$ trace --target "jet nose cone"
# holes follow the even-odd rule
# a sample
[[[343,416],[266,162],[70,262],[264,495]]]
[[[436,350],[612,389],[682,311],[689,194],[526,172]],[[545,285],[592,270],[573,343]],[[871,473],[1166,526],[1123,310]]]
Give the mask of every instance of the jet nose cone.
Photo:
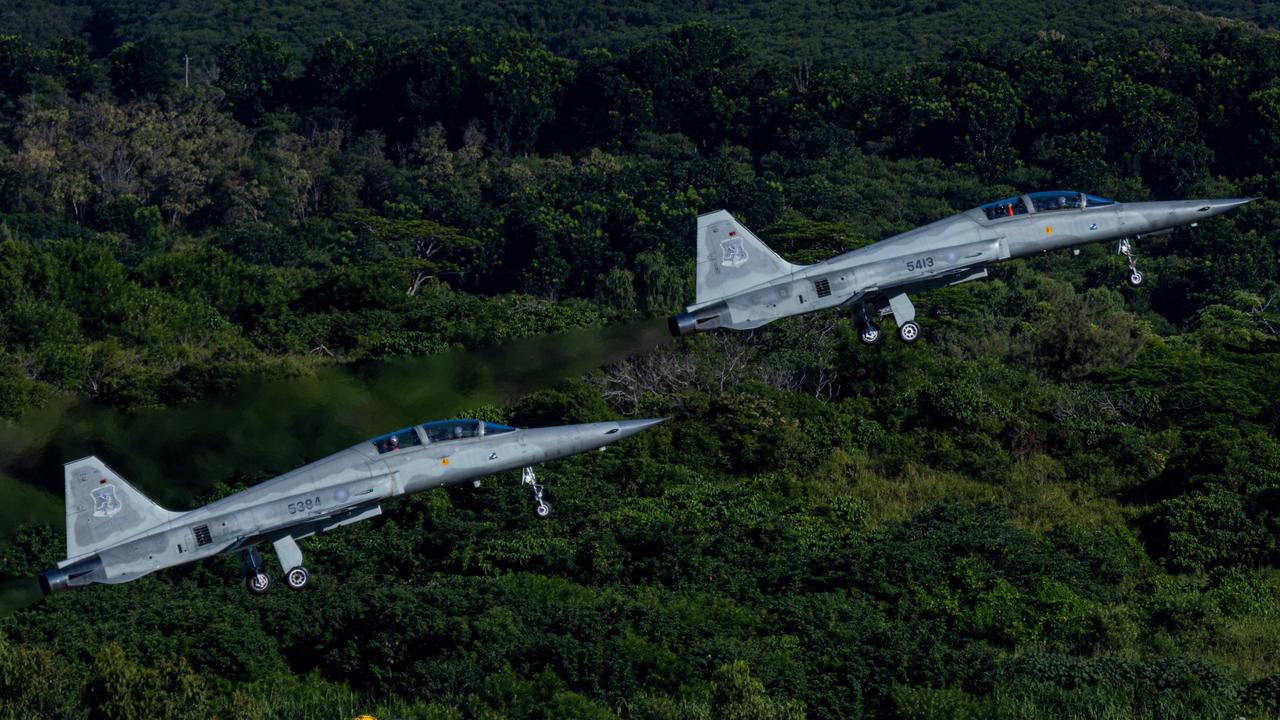
[[[1216,199],[1208,200],[1198,209],[1199,213],[1210,216],[1217,215],[1228,211],[1253,201],[1255,198],[1230,198],[1226,199]]]
[[[670,418],[655,418],[651,419],[643,419],[618,421],[619,428],[621,437],[628,437],[636,434],[648,428],[666,421]]]

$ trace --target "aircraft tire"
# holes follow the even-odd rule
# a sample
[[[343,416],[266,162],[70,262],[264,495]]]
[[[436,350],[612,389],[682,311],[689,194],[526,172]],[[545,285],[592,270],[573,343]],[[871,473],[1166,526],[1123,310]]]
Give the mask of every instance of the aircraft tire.
[[[900,326],[898,330],[898,334],[901,341],[905,343],[913,343],[918,340],[921,334],[921,329],[918,323],[914,321],[908,321]]]
[[[1140,286],[1144,281],[1144,274],[1137,270],[1132,270],[1127,279],[1128,282],[1131,286],[1136,287]]]
[[[551,516],[552,509],[549,503],[541,502],[535,508],[535,514],[540,518],[545,518]]]
[[[878,326],[871,324],[859,332],[858,338],[861,342],[867,345],[874,345],[880,342],[883,338],[883,334]]]
[[[286,573],[285,578],[286,583],[292,590],[303,590],[309,583],[309,573],[304,566],[298,566],[291,569]]]
[[[258,572],[246,576],[246,588],[253,594],[258,595],[262,595],[268,592],[272,585],[271,576],[265,572]]]

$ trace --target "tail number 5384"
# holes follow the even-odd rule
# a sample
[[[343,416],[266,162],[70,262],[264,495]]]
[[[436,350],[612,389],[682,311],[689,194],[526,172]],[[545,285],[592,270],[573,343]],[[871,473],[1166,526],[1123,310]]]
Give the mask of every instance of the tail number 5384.
[[[318,496],[314,498],[308,498],[294,502],[288,503],[288,511],[290,515],[306,512],[320,507],[322,499]]]

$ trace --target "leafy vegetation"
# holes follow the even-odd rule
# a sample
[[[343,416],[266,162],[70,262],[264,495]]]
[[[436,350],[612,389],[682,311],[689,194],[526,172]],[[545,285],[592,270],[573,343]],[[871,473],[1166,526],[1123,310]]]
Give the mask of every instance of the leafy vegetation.
[[[224,43],[262,32],[303,56],[317,39],[341,33],[361,40],[384,36],[425,36],[441,28],[471,26],[489,32],[521,31],[539,35],[556,53],[574,57],[599,46],[616,52],[658,38],[671,27],[694,21],[708,21],[739,29],[759,59],[793,70],[833,60],[881,69],[919,60],[936,60],[962,37],[981,36],[998,45],[1023,46],[1045,33],[1091,41],[1101,34],[1122,29],[1148,33],[1174,28],[1217,27],[1241,18],[1262,27],[1276,28],[1276,11],[1270,4],[1247,0],[1214,0],[1207,2],[1132,0],[1117,4],[1090,0],[1043,0],[1037,3],[979,2],[873,3],[823,3],[810,0],[750,1],[693,5],[663,0],[619,4],[555,1],[520,5],[491,1],[460,5],[414,0],[389,5],[371,0],[345,0],[304,7],[282,1],[197,3],[189,0],[34,0],[0,10],[0,25],[43,46],[79,33],[103,56],[123,42],[163,37],[175,71],[187,54],[194,74],[212,71]]]
[[[174,78],[171,45],[143,33],[121,5],[37,4],[72,21],[63,39],[0,37],[0,404],[16,435],[70,392],[130,415],[184,423],[254,375],[273,379],[665,314],[690,298],[696,213],[727,206],[790,259],[807,263],[1020,190],[1064,185],[1126,200],[1180,196],[1261,196],[1238,212],[1139,246],[1148,286],[1119,289],[1120,265],[1103,246],[1001,266],[989,280],[927,294],[927,342],[861,347],[850,318],[834,313],[782,321],[759,331],[685,339],[480,413],[519,425],[670,414],[674,420],[610,449],[544,469],[559,515],[539,522],[507,479],[399,500],[380,518],[306,541],[313,590],[247,597],[232,557],[60,596],[0,620],[0,704],[5,714],[78,717],[324,717],[365,711],[429,718],[1271,717],[1280,711],[1280,352],[1275,194],[1280,177],[1280,43],[1241,23],[1178,22],[1126,30],[1071,5],[1108,32],[1087,42],[1063,35],[946,43],[919,62],[796,68],[753,40],[759,30],[692,23],[595,49],[492,28],[446,30],[396,38],[354,32],[315,42],[230,30],[188,88]],[[57,502],[15,481],[0,575],[25,578],[62,558]],[[198,504],[289,468],[270,431],[248,415],[262,457],[210,467],[179,446],[155,448],[176,473],[205,472]],[[15,474],[48,464],[47,447],[6,441],[0,447]]]

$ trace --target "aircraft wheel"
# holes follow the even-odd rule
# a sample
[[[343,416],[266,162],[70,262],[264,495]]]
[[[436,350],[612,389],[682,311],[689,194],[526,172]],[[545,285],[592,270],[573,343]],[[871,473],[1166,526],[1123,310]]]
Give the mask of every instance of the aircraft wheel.
[[[858,339],[863,343],[867,345],[872,345],[876,344],[882,340],[883,336],[879,327],[873,324],[868,324],[859,334]]]
[[[535,508],[535,514],[540,518],[545,518],[550,516],[552,512],[552,509],[550,505],[544,501],[538,504]]]
[[[906,343],[912,343],[919,339],[921,332],[919,324],[914,321],[908,321],[900,326],[898,330],[899,338]]]
[[[246,587],[252,593],[258,595],[264,594],[270,590],[272,583],[270,575],[265,572],[257,572],[246,577]]]
[[[1141,285],[1144,281],[1144,275],[1136,269],[1131,271],[1131,272],[1127,279],[1130,285],[1136,287]]]
[[[298,566],[289,570],[285,577],[286,583],[292,590],[302,590],[309,584],[309,574],[305,567]]]

